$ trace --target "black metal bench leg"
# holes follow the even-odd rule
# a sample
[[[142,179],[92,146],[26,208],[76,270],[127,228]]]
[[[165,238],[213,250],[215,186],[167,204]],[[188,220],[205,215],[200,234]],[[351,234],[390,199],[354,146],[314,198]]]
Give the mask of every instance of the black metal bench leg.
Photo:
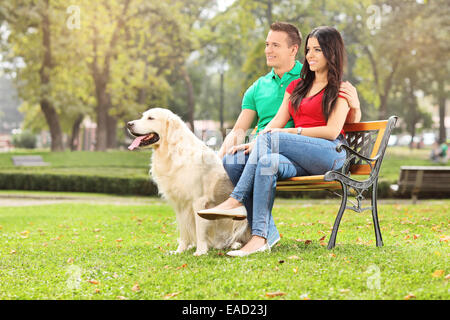
[[[379,247],[383,246],[383,243],[380,228],[378,219],[377,204],[377,180],[373,183],[372,190],[372,197],[371,201],[372,207],[372,215],[375,232],[376,240],[376,246]]]
[[[338,230],[341,219],[346,208],[347,202],[348,193],[348,189],[347,185],[346,185],[341,182],[342,190],[343,194],[342,195],[341,205],[335,220],[332,232],[330,239],[328,243],[328,249],[332,249],[335,247],[335,243]]]

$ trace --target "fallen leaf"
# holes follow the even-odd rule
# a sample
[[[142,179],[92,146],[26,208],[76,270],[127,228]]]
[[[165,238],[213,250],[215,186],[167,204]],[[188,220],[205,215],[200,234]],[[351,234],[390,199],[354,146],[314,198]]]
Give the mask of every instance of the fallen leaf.
[[[269,292],[264,295],[270,298],[272,298],[278,296],[283,296],[287,294],[287,293],[276,291],[278,292]]]
[[[339,290],[341,293],[346,293],[350,292],[350,289],[343,289]]]
[[[403,298],[406,300],[414,299],[417,297],[413,294],[409,294]]]
[[[10,253],[11,254],[16,254],[16,251],[15,250],[11,250]]]
[[[298,271],[298,267],[294,267],[296,268],[293,268],[293,272],[296,274]]]
[[[74,261],[74,259],[72,258],[68,258],[67,262],[68,264],[72,264]]]
[[[99,282],[97,280],[91,279],[86,281],[90,282],[88,283],[94,284],[98,284]]]
[[[301,259],[297,256],[295,255],[288,257],[288,259],[295,260]]]
[[[131,290],[135,292],[136,292],[140,291],[140,287],[138,283],[135,283]]]
[[[123,296],[117,296],[116,299],[121,300],[127,300],[127,298]]]
[[[432,275],[432,277],[438,278],[439,277],[443,276],[444,274],[444,270],[436,270]]]
[[[444,279],[447,281],[448,280],[450,280],[450,274],[449,274],[447,275],[446,275]]]
[[[164,298],[164,299],[168,299],[177,295],[181,293],[182,292],[173,292],[175,293],[170,293],[165,295]]]
[[[177,270],[187,267],[187,264],[183,264],[182,266],[176,268]]]
[[[442,242],[446,242],[450,241],[450,236],[441,236],[439,241]]]
[[[117,242],[122,242],[124,240],[120,238],[115,240]]]
[[[282,260],[279,260],[278,263],[280,264],[282,264],[286,261]]]
[[[413,237],[414,240],[420,237],[422,235],[418,234],[414,234]]]
[[[97,228],[92,231],[94,232],[99,232],[102,230],[98,228]]]
[[[320,241],[323,241],[326,237],[326,235],[322,237],[318,240]]]
[[[95,287],[94,293],[97,293],[95,294],[100,293],[100,289],[96,288]]]

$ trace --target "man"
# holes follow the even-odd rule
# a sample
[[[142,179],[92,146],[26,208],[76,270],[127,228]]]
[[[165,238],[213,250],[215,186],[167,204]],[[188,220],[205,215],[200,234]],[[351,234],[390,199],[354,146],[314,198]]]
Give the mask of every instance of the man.
[[[223,158],[223,164],[233,184],[237,184],[248,159],[248,151],[246,147],[243,152],[239,152],[232,154],[227,153],[235,146],[243,143],[248,130],[252,128],[255,118],[257,118],[257,132],[263,130],[276,114],[282,102],[286,88],[292,81],[298,79],[303,65],[295,59],[302,42],[300,33],[294,25],[282,22],[275,22],[270,27],[266,40],[265,52],[267,65],[272,68],[271,72],[255,81],[244,94],[242,105],[242,110],[232,130],[225,139],[219,151],[219,156]],[[359,122],[361,115],[359,108],[359,102],[355,88],[347,82],[341,86],[341,94],[346,97],[351,107],[346,122]],[[275,226],[272,215],[270,216],[267,242],[271,248],[281,239],[279,233]],[[248,214],[247,219],[251,226],[252,220],[253,197],[243,200]],[[293,128],[293,122],[291,118],[285,127]]]

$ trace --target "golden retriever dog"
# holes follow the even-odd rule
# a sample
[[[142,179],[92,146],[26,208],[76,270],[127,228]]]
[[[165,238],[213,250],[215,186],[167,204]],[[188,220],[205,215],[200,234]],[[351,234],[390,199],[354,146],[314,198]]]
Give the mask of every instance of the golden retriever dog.
[[[175,211],[179,232],[178,249],[171,253],[180,253],[196,246],[195,256],[206,254],[209,248],[221,249],[226,248],[238,249],[242,243],[246,243],[250,238],[250,231],[246,220],[219,219],[215,220],[208,220],[198,216],[197,211],[213,207],[227,199],[234,188],[223,167],[222,162],[216,153],[197,138],[182,120],[168,109],[158,108],[146,110],[141,119],[128,122],[127,126],[129,131],[135,138],[129,147],[130,151],[136,148],[153,148],[150,173],[157,186],[160,194],[171,204]]]

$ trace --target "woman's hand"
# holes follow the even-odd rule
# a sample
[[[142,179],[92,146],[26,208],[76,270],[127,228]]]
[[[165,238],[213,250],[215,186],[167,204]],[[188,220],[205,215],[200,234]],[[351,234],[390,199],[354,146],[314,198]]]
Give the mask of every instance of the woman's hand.
[[[228,153],[230,154],[234,154],[239,151],[242,150],[244,150],[244,154],[249,154],[252,150],[256,141],[256,138],[255,140],[249,143],[245,144],[243,144],[231,147]]]
[[[259,133],[262,134],[269,132],[273,133],[276,132],[280,132],[291,133],[296,134],[297,133],[295,128],[266,128]]]
[[[359,108],[360,110],[360,102],[358,96],[357,90],[356,89],[350,82],[346,81],[347,82],[342,82],[339,90],[339,94],[343,96],[347,101],[350,108],[358,110]]]

